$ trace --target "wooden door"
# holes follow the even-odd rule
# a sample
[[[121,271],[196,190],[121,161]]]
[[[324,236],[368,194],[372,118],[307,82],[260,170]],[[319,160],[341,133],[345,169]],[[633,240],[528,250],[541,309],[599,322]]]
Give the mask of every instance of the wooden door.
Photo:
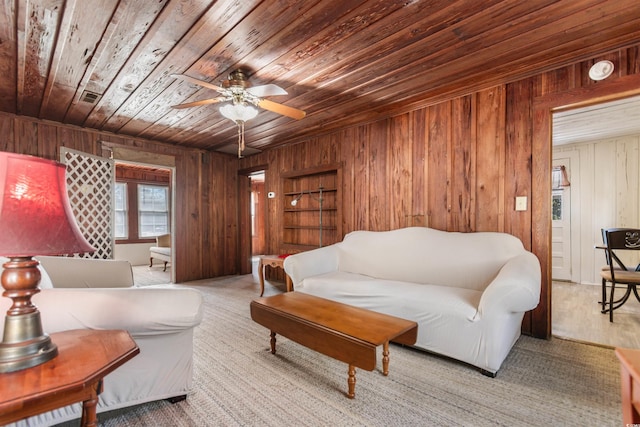
[[[552,279],[557,280],[570,281],[572,274],[571,228],[571,186],[563,187],[555,184],[552,189]],[[571,168],[567,163],[571,160],[567,158],[554,159],[553,166],[565,166],[565,168]],[[556,180],[552,179],[552,183]]]
[[[265,186],[264,181],[252,181],[251,185],[252,187],[251,195],[252,211],[251,210],[252,220],[252,246],[251,255],[254,256],[264,254],[266,254],[265,221]]]

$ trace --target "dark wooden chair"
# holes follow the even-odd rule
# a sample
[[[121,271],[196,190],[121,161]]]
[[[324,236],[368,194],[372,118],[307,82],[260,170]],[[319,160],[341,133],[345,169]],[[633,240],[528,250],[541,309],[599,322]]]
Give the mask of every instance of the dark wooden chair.
[[[622,306],[633,292],[637,300],[640,301],[640,295],[638,294],[637,285],[640,284],[640,264],[636,267],[628,268],[616,253],[623,251],[640,251],[640,229],[624,228],[612,228],[603,230],[603,239],[605,247],[607,266],[601,270],[602,284],[602,313],[609,313],[610,322],[613,322],[613,311]],[[615,290],[617,285],[621,285],[626,286],[626,290],[623,296],[617,300],[614,299]],[[606,295],[606,288],[607,282],[611,284],[610,294],[608,299]]]

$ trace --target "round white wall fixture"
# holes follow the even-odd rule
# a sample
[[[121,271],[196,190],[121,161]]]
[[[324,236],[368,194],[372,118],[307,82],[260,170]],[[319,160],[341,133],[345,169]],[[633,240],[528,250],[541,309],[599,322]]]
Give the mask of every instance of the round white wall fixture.
[[[590,68],[589,72],[589,76],[592,80],[597,81],[605,79],[613,73],[614,69],[614,64],[610,61],[604,60],[596,63]]]

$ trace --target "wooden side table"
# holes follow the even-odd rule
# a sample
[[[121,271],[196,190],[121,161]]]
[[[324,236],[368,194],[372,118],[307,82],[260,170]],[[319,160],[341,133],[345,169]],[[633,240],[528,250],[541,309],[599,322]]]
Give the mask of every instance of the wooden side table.
[[[640,424],[640,350],[634,349],[616,348],[615,353],[620,361],[621,371],[621,392],[622,406],[623,424],[628,426]]]
[[[51,340],[57,345],[59,354],[54,359],[37,366],[14,372],[0,374],[0,426],[78,402],[83,402],[81,426],[97,426],[96,408],[98,401],[98,396],[102,391],[103,378],[139,353],[139,348],[128,332],[121,330],[73,330],[51,334]]]
[[[284,258],[282,258],[278,255],[265,255],[260,257],[259,270],[259,278],[261,290],[260,296],[263,296],[264,290],[264,266],[267,265],[271,267],[280,268],[284,271]],[[293,291],[293,285],[291,280],[289,276],[285,273],[285,279],[287,292]]]

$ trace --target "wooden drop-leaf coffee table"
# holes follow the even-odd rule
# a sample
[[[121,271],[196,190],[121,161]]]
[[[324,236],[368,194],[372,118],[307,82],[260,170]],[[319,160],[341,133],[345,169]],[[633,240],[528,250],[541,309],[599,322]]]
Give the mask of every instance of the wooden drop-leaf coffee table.
[[[291,292],[253,300],[250,305],[251,316],[253,320],[271,331],[271,353],[276,354],[276,333],[318,352],[348,364],[348,398],[355,398],[355,367],[371,371],[376,368],[376,350],[378,346],[383,345],[383,374],[388,376],[389,360],[389,341],[409,345],[415,344],[417,336],[417,323],[403,319],[344,304],[298,292]]]

